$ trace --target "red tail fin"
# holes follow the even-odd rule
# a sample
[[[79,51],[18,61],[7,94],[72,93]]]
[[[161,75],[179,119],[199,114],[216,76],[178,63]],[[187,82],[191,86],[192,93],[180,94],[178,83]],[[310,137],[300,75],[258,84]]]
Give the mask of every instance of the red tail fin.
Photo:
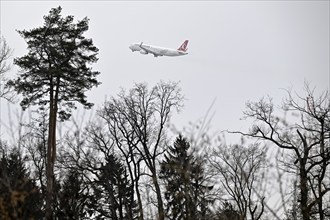
[[[188,48],[187,47],[189,41],[187,40],[185,40],[183,44],[177,49],[184,52],[186,52]]]

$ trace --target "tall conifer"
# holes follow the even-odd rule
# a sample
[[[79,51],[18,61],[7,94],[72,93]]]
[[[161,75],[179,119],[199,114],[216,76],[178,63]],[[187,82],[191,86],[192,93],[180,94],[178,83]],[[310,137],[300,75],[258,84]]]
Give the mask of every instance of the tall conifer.
[[[205,186],[205,177],[202,163],[189,152],[190,146],[186,139],[180,135],[176,140],[173,146],[169,148],[164,160],[161,164],[160,178],[164,180],[166,189],[165,198],[167,201],[166,212],[169,219],[181,219],[185,220],[194,219],[206,219],[207,206],[210,201],[205,196],[208,191],[213,188]]]
[[[44,17],[44,26],[28,30],[18,31],[21,36],[25,39],[28,46],[28,54],[13,61],[17,65],[21,68],[21,72],[17,78],[8,82],[9,86],[13,87],[15,91],[24,97],[20,104],[25,109],[32,105],[37,105],[42,110],[47,109],[49,113],[48,146],[47,149],[47,187],[46,210],[46,219],[53,219],[54,166],[56,154],[56,123],[57,119],[66,120],[70,117],[72,109],[76,109],[75,102],[81,103],[84,107],[89,108],[93,105],[86,100],[85,92],[100,84],[95,78],[100,73],[91,69],[90,64],[96,62],[98,49],[93,44],[92,40],[84,37],[83,35],[88,29],[88,19],[86,18],[74,24],[74,16],[61,17],[62,8],[58,7],[50,10],[50,14]]]

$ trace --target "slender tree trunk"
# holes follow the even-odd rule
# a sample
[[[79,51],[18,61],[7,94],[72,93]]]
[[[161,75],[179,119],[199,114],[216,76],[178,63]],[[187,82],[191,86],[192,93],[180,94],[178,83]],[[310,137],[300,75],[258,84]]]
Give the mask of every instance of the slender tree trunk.
[[[56,113],[55,111],[52,107],[50,110],[50,114],[49,119],[50,117],[49,130],[48,144],[47,151],[47,163],[46,167],[47,185],[46,207],[46,219],[48,220],[52,220],[53,218],[53,202],[54,182],[54,170],[55,154],[56,154],[55,150],[56,141],[55,143],[56,137]]]
[[[54,170],[53,157],[54,151],[53,153],[55,141],[54,140],[54,120],[53,118],[55,117],[54,112],[54,99],[52,83],[51,82],[50,95],[50,100],[49,119],[48,140],[47,153],[46,172],[47,184],[46,205],[46,211],[45,216],[47,220],[52,220],[53,218],[53,198],[54,178]]]
[[[143,210],[142,202],[140,193],[138,183],[138,181],[136,181],[135,186],[135,188],[137,196],[138,203],[139,217],[139,218],[137,219],[142,220],[144,219]]]
[[[321,173],[318,177],[318,197],[319,195],[318,202],[317,201],[318,205],[319,218],[320,220],[324,220],[323,204],[322,185],[323,179],[324,179],[327,167],[327,161],[325,153],[325,136],[324,138],[325,131],[324,126],[324,122],[322,119],[321,123],[320,142],[321,160],[322,158],[323,162],[320,166],[321,166]]]
[[[310,209],[308,206],[308,196],[309,192],[308,183],[308,174],[306,169],[306,165],[309,152],[309,149],[307,145],[306,137],[305,137],[301,134],[299,130],[297,130],[297,132],[303,144],[303,156],[301,156],[296,151],[296,155],[298,156],[300,168],[299,167],[300,186],[299,184],[300,194],[300,207],[303,219],[304,220],[310,220]]]
[[[138,218],[139,220],[143,220],[144,218],[143,211],[143,207],[140,193],[139,186],[140,173],[139,169],[139,162],[136,162],[134,156],[132,148],[130,146],[130,151],[129,156],[121,149],[123,148],[119,148],[123,153],[128,169],[133,191],[130,196],[130,217],[133,218],[133,210],[131,205],[134,203],[134,190],[135,190],[137,198],[138,206],[139,217]],[[130,164],[129,157],[133,163],[133,171]]]
[[[109,202],[111,213],[111,219],[115,220],[119,219],[117,217],[116,209],[115,205],[116,207],[116,202],[114,196],[115,198],[114,193],[114,189],[112,184],[110,183],[108,183],[108,188],[110,200]]]
[[[321,196],[322,190],[322,182],[319,182],[318,187],[318,192],[319,196],[318,205],[319,216],[319,220],[324,220],[323,205],[323,197]]]
[[[300,169],[300,197],[301,201],[300,202],[300,206],[303,218],[303,220],[310,220],[310,212],[308,208],[308,191],[307,182],[308,182],[307,178],[307,174],[305,170],[305,163],[302,163]],[[302,160],[304,160],[303,158]]]
[[[127,210],[129,213],[128,218],[129,216],[129,220],[133,219],[133,210],[132,205],[134,202],[134,193],[135,187],[137,188],[135,184],[135,182],[131,167],[130,166],[127,156],[125,154],[125,160],[127,165],[130,178],[131,184],[131,190],[129,203],[126,204]]]
[[[158,211],[158,220],[164,220],[165,218],[165,216],[163,204],[161,193],[161,192],[157,177],[156,170],[154,169],[152,173],[153,184],[154,184],[157,197]]]
[[[59,87],[59,83],[60,81],[58,77],[57,79],[56,86],[56,90],[54,90],[53,78],[52,77],[50,84],[50,98],[49,121],[48,141],[47,154],[47,159],[46,170],[47,184],[46,207],[46,212],[45,214],[46,220],[53,220],[54,218],[54,178],[54,166],[56,155],[56,129],[57,111],[57,107]]]
[[[126,201],[126,196],[122,193],[121,192],[121,188],[123,184],[121,180],[120,181],[118,184],[119,185],[118,188],[118,203],[119,203],[118,205],[119,219],[124,219],[123,211],[124,207],[124,203],[126,202],[125,199]],[[127,209],[127,218],[125,219],[130,219],[129,214],[130,216],[130,214]]]
[[[133,163],[134,169],[134,173],[135,177],[134,180],[131,180],[134,182],[135,188],[136,193],[138,202],[139,220],[143,220],[144,219],[143,208],[140,192],[139,188],[140,170],[139,162],[140,161],[136,162],[133,154],[133,150],[131,148],[130,150],[131,160]]]

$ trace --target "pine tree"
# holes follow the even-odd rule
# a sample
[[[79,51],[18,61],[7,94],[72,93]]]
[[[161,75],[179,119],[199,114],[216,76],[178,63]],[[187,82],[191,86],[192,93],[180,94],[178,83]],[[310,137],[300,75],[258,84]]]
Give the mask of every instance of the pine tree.
[[[22,70],[20,75],[15,79],[8,82],[9,86],[14,88],[17,93],[22,95],[23,99],[20,104],[25,109],[32,105],[38,105],[40,110],[48,109],[49,113],[48,145],[47,150],[47,182],[46,219],[52,219],[54,178],[54,166],[56,154],[56,122],[58,117],[62,120],[66,120],[70,117],[72,109],[76,109],[75,102],[81,103],[84,107],[89,108],[94,104],[87,102],[85,92],[95,86],[100,85],[96,78],[99,72],[93,71],[89,65],[97,61],[97,54],[98,50],[93,44],[92,39],[86,39],[82,34],[88,30],[88,19],[86,18],[76,23],[74,21],[73,16],[61,17],[62,8],[58,7],[50,10],[50,15],[44,16],[44,26],[28,30],[18,31],[21,36],[26,40],[28,47],[28,54],[22,57],[14,59],[14,64],[18,65]]]
[[[186,220],[191,219],[203,219],[207,213],[207,206],[210,201],[205,196],[208,190],[212,189],[212,187],[208,187],[204,185],[204,176],[202,164],[194,156],[189,153],[190,146],[186,139],[180,135],[176,140],[173,146],[169,148],[166,156],[165,154],[165,160],[161,162],[160,178],[164,180],[166,188],[165,197],[167,201],[167,207],[166,212],[169,219],[182,219]]]

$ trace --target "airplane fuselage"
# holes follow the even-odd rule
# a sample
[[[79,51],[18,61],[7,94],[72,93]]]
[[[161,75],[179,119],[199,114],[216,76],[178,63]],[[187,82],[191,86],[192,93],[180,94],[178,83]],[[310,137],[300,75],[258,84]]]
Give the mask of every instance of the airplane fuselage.
[[[155,57],[160,56],[180,56],[189,54],[187,52],[174,49],[166,48],[150,45],[139,43],[135,43],[133,44],[132,44],[128,47],[133,51],[131,52],[138,51],[142,54],[153,54]]]

